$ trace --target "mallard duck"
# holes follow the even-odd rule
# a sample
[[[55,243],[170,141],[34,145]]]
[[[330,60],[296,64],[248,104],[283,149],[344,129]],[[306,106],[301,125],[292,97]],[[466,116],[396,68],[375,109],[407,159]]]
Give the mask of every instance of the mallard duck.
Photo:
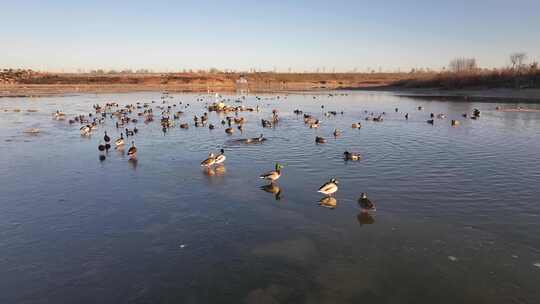
[[[341,131],[340,130],[336,128],[333,133],[334,137],[337,137],[341,135]]]
[[[356,123],[352,123],[351,127],[354,129],[356,129],[360,126]]]
[[[326,196],[322,198],[318,202],[320,206],[332,209],[336,208],[337,204],[337,201],[334,197]]]
[[[116,149],[118,149],[123,148],[123,147],[125,143],[123,135],[123,134],[122,132],[120,138],[116,139],[115,141],[115,145]]]
[[[330,196],[338,190],[338,185],[337,187],[338,181],[334,178],[332,178],[332,179],[324,184],[319,188],[318,192],[324,194],[328,196]]]
[[[367,194],[363,192],[358,200],[358,203],[363,211],[365,212],[372,211],[377,211],[373,202],[367,198]]]
[[[326,139],[322,137],[316,136],[315,141],[317,143],[326,143]]]
[[[361,159],[361,154],[352,152],[346,151],[342,154],[344,155],[344,159],[347,160],[356,161]]]
[[[457,126],[461,123],[457,120],[452,120],[451,123],[452,126]]]
[[[234,133],[234,129],[231,127],[227,128],[226,127],[225,132],[230,135]]]
[[[223,163],[226,159],[226,156],[224,154],[224,149],[221,149],[220,152],[220,154],[215,157],[215,164],[219,164]]]
[[[134,141],[132,141],[132,146],[129,148],[127,153],[130,159],[136,159],[137,151],[137,149],[134,143]]]
[[[273,182],[280,178],[281,174],[281,169],[284,167],[278,163],[276,163],[275,168],[275,170],[267,172],[261,175],[260,176],[261,179],[265,179],[270,181]]]
[[[201,166],[204,167],[209,167],[215,164],[216,162],[216,158],[214,154],[212,153],[210,153],[207,159],[206,159],[201,162]]]
[[[434,124],[434,120],[432,119],[428,120],[427,121],[428,124],[432,124],[433,125]]]
[[[186,123],[182,123],[181,125],[180,123],[180,128],[184,129],[188,129],[189,127],[190,126]]]

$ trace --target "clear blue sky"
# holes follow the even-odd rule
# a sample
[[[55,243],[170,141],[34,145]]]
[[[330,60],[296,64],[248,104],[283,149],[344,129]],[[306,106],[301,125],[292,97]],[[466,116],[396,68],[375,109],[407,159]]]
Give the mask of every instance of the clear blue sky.
[[[526,51],[530,60],[540,60],[540,0],[518,0],[392,1],[205,1],[99,1],[55,0],[49,1],[3,0],[0,9],[0,67],[26,68],[74,71],[78,69],[103,69],[145,68],[157,70],[169,70],[211,68],[246,70],[252,68],[286,70],[290,67],[297,71],[321,69],[342,71],[357,68],[409,69],[413,67],[441,68],[456,56],[476,57],[481,66],[490,67],[507,65],[509,52]]]

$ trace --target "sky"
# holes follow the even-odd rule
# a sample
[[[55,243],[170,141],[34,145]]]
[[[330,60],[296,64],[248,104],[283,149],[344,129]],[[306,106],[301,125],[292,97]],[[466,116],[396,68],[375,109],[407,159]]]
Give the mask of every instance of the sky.
[[[156,71],[179,71],[185,69],[229,69],[245,71],[254,68],[258,70],[297,71],[365,71],[369,69],[388,71],[406,71],[412,68],[426,68],[439,69],[447,65],[450,60],[457,57],[475,57],[481,67],[501,67],[509,64],[508,55],[513,52],[526,52],[530,61],[540,61],[540,0],[408,1],[338,1],[276,1],[160,1],[132,1],[18,0],[0,0],[0,68],[31,68],[37,70],[74,72],[78,70],[105,69],[150,69]]]

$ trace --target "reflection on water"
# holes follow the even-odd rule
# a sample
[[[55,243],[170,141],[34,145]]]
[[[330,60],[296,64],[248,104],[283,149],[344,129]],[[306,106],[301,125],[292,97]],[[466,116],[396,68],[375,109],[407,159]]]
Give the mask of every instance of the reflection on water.
[[[266,185],[259,187],[264,191],[270,193],[274,195],[275,200],[279,200],[281,199],[282,191],[278,184],[276,183],[270,183]]]
[[[324,196],[326,197],[322,197],[319,201],[319,204],[320,206],[332,209],[336,208],[337,204],[337,202],[336,198],[328,196]]]
[[[132,158],[128,160],[129,167],[134,170],[136,170],[138,165],[138,159],[136,158]]]
[[[373,216],[369,213],[364,211],[360,211],[357,216],[358,224],[359,222],[360,226],[366,225],[370,225],[375,223],[375,220]]]
[[[216,129],[194,126],[193,115],[201,116],[215,96],[170,93],[165,100],[158,93],[93,94],[58,97],[0,99],[0,121],[0,267],[4,280],[0,280],[0,303],[13,303],[427,303],[540,303],[540,267],[540,207],[538,203],[540,178],[540,112],[496,112],[498,104],[442,101],[399,97],[383,93],[322,92],[315,94],[249,95],[244,98],[233,95],[223,96],[232,104],[261,109],[253,112],[240,112],[237,118],[245,117],[242,133],[233,122],[234,135],[227,135],[221,121],[237,115],[208,113],[208,120]],[[94,105],[114,101],[122,106],[139,102],[155,110],[154,122],[140,120],[117,129],[109,116],[90,137],[80,137],[79,124],[67,122],[78,114],[87,115]],[[114,142],[127,127],[132,131],[136,125],[138,133],[126,139],[126,151],[135,141],[138,161],[129,161],[123,150],[110,150],[103,162],[96,148],[107,132]],[[158,114],[173,104],[184,112],[164,134]],[[210,153],[223,148],[227,154],[226,165],[202,169],[199,163]],[[278,183],[262,185],[259,175],[278,163],[287,165]],[[321,197],[317,189],[331,177],[339,179],[339,191],[332,197]],[[358,199],[365,191],[377,206],[377,213],[361,211]],[[360,153],[361,161],[343,161],[345,151]],[[264,129],[260,119],[272,120],[274,108],[280,121]],[[315,129],[304,123],[304,113],[320,121]],[[50,119],[57,109],[66,113],[66,120]],[[469,117],[476,107],[481,111],[481,118],[474,120]],[[38,127],[41,133],[32,137],[23,131]],[[540,109],[540,104],[503,106]],[[326,144],[314,144],[316,136],[327,139]],[[460,120],[459,127],[452,127],[451,120]],[[433,112],[434,125],[426,124]],[[315,202],[333,209],[330,213]]]

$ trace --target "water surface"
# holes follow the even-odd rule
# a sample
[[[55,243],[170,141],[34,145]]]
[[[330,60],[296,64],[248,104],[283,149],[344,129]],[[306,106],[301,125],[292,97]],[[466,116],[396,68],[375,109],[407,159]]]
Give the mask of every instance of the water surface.
[[[227,137],[220,123],[223,116],[211,112],[209,121],[219,127],[214,130],[193,127],[192,115],[204,113],[204,106],[215,98],[193,94],[171,94],[167,104],[190,103],[180,121],[191,123],[187,131],[177,127],[163,134],[157,121],[150,124],[138,123],[139,134],[134,137],[139,153],[136,165],[112,149],[104,162],[99,162],[97,146],[106,130],[113,139],[120,135],[110,118],[90,139],[79,136],[79,125],[51,119],[51,113],[59,109],[71,116],[90,112],[92,104],[150,102],[158,115],[161,93],[148,93],[0,99],[0,303],[448,303],[540,303],[540,257],[540,113],[498,113],[495,103],[473,103],[404,98],[389,94],[360,92],[339,96],[304,94],[247,96],[244,106],[260,106],[261,112],[239,113],[247,118],[246,130]],[[336,209],[320,208],[318,187],[333,176],[340,180]],[[276,161],[286,166],[278,183],[281,192],[278,198],[260,189],[264,184],[257,175],[273,168]],[[227,156],[226,167],[206,174],[198,164],[210,153],[224,147]],[[363,191],[377,204],[377,212],[363,216],[356,201]],[[318,116],[322,121],[320,129],[308,129],[295,109]],[[234,144],[231,139],[258,136],[261,132],[269,139],[261,145]],[[262,129],[260,118],[270,119],[272,109],[277,109],[282,120],[276,128]],[[360,152],[364,158],[358,162],[344,162],[340,155],[346,150]],[[383,122],[364,121],[366,114],[386,112]],[[482,111],[479,121],[462,118],[461,113],[471,113],[475,107]],[[448,114],[448,118],[426,124],[430,112]],[[23,134],[24,128],[41,128],[39,135]],[[316,135],[329,139],[325,145],[315,145]],[[331,133],[337,127],[344,133],[335,140]],[[350,129],[351,122],[362,122],[361,130]],[[334,110],[343,114],[327,117],[321,113]],[[460,127],[451,127],[450,119],[460,119]]]

